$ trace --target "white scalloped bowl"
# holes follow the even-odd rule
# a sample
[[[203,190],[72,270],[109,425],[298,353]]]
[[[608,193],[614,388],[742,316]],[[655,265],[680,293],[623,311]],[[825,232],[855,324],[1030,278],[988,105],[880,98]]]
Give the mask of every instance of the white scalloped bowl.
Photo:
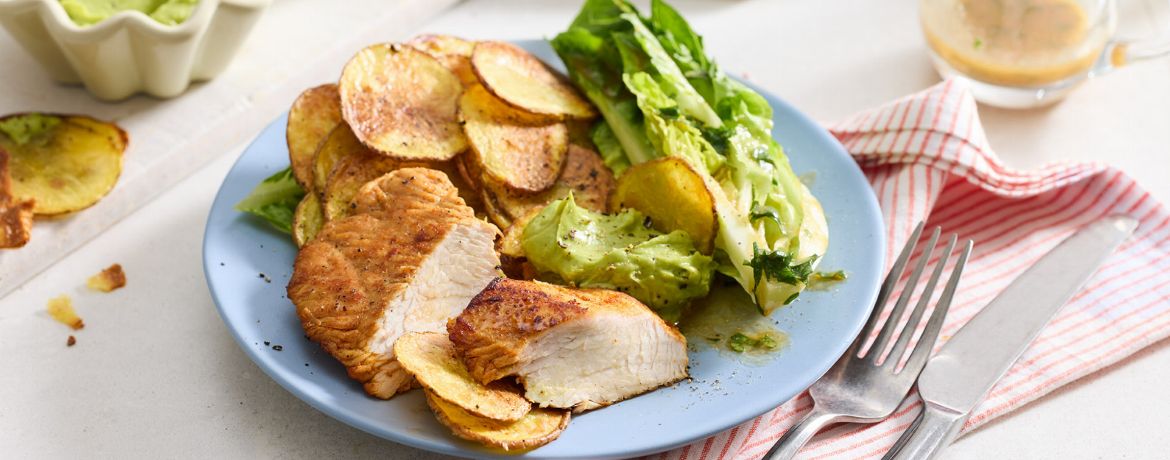
[[[171,98],[183,93],[192,82],[210,80],[225,69],[259,17],[272,0],[201,0],[187,20],[177,25],[164,25],[137,11],[124,11],[91,26],[80,26],[72,21],[57,0],[0,0],[0,23],[45,69],[54,80],[69,84],[81,83],[97,98],[110,101],[121,100],[139,92],[162,98]]]

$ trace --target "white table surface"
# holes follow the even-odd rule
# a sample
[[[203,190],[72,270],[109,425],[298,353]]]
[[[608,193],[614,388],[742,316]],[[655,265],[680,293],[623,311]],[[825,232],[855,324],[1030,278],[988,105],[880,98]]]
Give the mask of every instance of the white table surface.
[[[205,285],[200,257],[203,227],[213,195],[242,146],[228,152],[0,301],[0,451],[5,458],[242,458],[368,457],[426,459],[441,457],[375,438],[318,413],[269,380],[235,345],[216,313]],[[937,82],[926,58],[911,0],[757,1],[681,2],[680,7],[706,39],[708,47],[724,67],[744,74],[820,120],[831,121]],[[1167,458],[1170,444],[1170,391],[1170,347],[1164,342],[962,437],[943,456],[950,459],[1013,458]],[[1127,68],[1083,87],[1064,103],[1049,109],[1019,112],[982,108],[984,124],[994,147],[1009,165],[1026,169],[1053,160],[1104,160],[1127,171],[1163,202],[1170,202],[1170,59]],[[414,30],[456,34],[472,38],[524,38],[550,36],[565,27],[579,2],[476,1],[463,4]],[[44,310],[47,298],[70,293],[88,327],[76,333],[51,320]],[[94,294],[83,287],[86,278],[114,261],[125,266],[129,286],[111,294]],[[1149,28],[1157,15],[1137,15],[1136,26]],[[275,1],[274,11],[295,6],[296,0]],[[75,334],[78,344],[66,349],[65,338]],[[3,73],[40,70],[4,68]],[[280,40],[264,40],[265,45],[279,47]]]

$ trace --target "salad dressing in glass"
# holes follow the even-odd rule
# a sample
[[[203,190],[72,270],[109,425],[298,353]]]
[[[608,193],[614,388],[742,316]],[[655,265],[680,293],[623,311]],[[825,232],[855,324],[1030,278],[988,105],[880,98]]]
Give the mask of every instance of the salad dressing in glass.
[[[926,0],[921,3],[921,22],[928,44],[939,57],[959,72],[988,83],[1018,86],[1035,86],[1058,81],[1081,74],[1093,65],[1108,40],[1108,28],[1094,26],[1089,20],[1090,15],[1077,0]]]

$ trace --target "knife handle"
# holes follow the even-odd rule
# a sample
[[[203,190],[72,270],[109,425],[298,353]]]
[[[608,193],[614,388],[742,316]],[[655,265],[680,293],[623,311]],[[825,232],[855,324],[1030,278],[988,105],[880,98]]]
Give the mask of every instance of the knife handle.
[[[924,402],[924,408],[912,425],[899,439],[882,460],[921,460],[935,458],[956,438],[969,415],[949,410],[937,405]]]

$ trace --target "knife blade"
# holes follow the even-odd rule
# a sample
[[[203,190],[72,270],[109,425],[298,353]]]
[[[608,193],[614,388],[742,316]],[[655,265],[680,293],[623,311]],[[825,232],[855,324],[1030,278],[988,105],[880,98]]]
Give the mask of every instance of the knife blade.
[[[1062,242],[1031,266],[965,325],[928,361],[916,384],[925,409],[886,455],[884,459],[923,459],[935,457],[955,438],[971,412],[1010,368],[1054,315],[1083,285],[1117,247],[1136,230],[1137,220],[1124,216],[1111,216],[1093,222]]]

